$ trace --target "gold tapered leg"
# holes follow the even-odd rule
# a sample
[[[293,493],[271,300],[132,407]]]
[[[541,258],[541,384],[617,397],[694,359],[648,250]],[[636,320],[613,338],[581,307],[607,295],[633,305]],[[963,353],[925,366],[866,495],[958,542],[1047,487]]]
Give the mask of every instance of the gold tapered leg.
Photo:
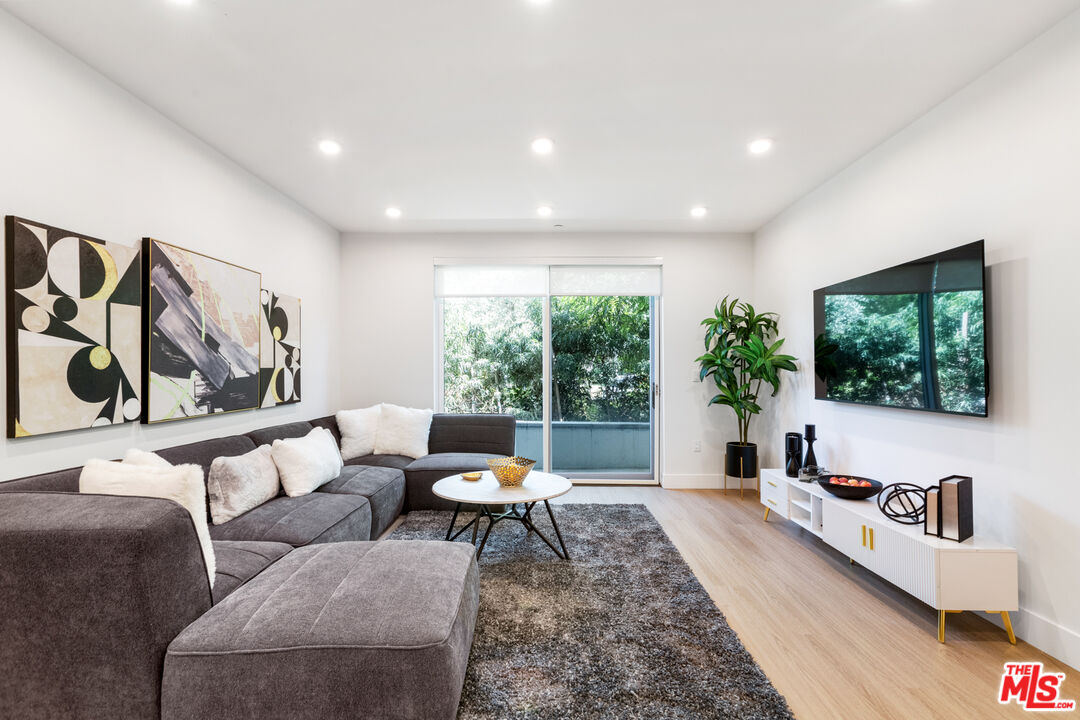
[[[1008,611],[1001,611],[1001,615],[1009,640],[1012,645],[1016,645],[1016,639],[1010,617]]]
[[[939,617],[938,638],[940,643],[945,643],[945,634],[946,610],[939,610]]]
[[[726,471],[726,453],[723,459],[723,493],[726,497],[728,486],[728,477]]]
[[[767,507],[765,509],[764,517],[763,521],[768,521],[771,509]]]

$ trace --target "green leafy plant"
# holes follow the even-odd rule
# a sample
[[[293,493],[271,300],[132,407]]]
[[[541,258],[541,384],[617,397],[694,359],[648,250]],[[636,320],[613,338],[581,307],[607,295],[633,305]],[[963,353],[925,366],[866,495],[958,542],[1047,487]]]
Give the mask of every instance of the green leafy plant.
[[[783,338],[777,339],[778,326],[776,313],[757,313],[751,304],[726,297],[715,307],[713,316],[705,318],[700,324],[706,328],[704,339],[706,352],[695,361],[699,363],[701,382],[712,376],[719,392],[707,404],[725,405],[733,410],[738,420],[740,444],[748,444],[750,421],[762,411],[758,401],[763,384],[771,387],[773,397],[779,392],[781,372],[797,370],[796,358],[779,352],[785,342]]]

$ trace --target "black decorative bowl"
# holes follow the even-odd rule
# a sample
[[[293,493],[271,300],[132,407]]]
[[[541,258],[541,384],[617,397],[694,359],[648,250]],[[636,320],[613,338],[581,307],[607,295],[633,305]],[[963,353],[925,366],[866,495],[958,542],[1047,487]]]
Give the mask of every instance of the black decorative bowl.
[[[882,483],[872,479],[852,475],[828,474],[817,478],[819,485],[832,494],[843,499],[868,499],[877,495],[883,487]],[[830,484],[829,480],[834,477],[838,477],[871,482],[871,487],[864,487],[835,484]]]

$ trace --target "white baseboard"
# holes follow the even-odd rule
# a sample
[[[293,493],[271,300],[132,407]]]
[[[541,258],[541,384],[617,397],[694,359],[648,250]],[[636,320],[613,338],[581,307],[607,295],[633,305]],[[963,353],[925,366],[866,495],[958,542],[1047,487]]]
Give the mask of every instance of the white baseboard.
[[[662,487],[669,489],[722,489],[724,479],[722,474],[676,474],[664,473],[662,480]],[[743,481],[745,490],[757,490],[757,481],[753,478],[748,478]],[[739,490],[739,478],[728,477],[728,490]]]
[[[1029,610],[1020,607],[1019,612],[1013,615],[1013,623],[1016,636],[1022,640],[1075,669],[1080,670],[1080,633],[1065,627]],[[998,615],[987,615],[987,619],[1000,626],[1004,626]]]

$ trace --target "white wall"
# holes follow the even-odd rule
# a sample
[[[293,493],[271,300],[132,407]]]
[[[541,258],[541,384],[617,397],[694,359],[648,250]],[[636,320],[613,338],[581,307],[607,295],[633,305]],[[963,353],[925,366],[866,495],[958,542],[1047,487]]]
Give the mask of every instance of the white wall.
[[[338,279],[339,233],[7,14],[0,11],[0,94],[5,100],[0,119],[0,214],[12,214],[132,246],[149,235],[263,272],[263,286],[303,298],[303,402],[292,407],[178,422],[149,428],[130,425],[3,442],[0,452],[0,480],[76,465],[90,457],[116,457],[133,444],[152,449],[322,414],[335,407],[338,376]],[[0,372],[0,393],[5,392],[4,374]]]
[[[794,353],[812,359],[812,289],[981,238],[986,238],[991,292],[992,390],[989,419],[942,417],[924,413],[836,405],[813,400],[812,363],[804,363],[799,382],[788,387],[770,424],[760,427],[774,466],[781,461],[783,432],[816,421],[820,438],[818,458],[832,469],[876,477],[886,482],[914,481],[928,484],[953,472],[975,477],[976,532],[1016,546],[1020,553],[1021,607],[1017,632],[1031,643],[1080,668],[1080,570],[1075,556],[1080,545],[1080,470],[1075,462],[1080,396],[1074,365],[1080,353],[1077,282],[1080,252],[1080,16],[1076,13],[1041,38],[880,147],[759,231],[755,245],[756,296],[761,306],[780,311]]]
[[[342,398],[344,406],[357,407],[385,401],[430,408],[435,405],[435,318],[433,292],[433,259],[438,258],[605,257],[662,257],[664,294],[662,305],[663,467],[664,485],[670,487],[720,487],[724,441],[738,437],[734,424],[720,407],[706,408],[710,388],[696,381],[694,358],[701,354],[701,321],[724,294],[746,295],[750,292],[752,248],[748,235],[627,235],[587,234],[471,235],[345,234],[342,241]],[[702,453],[692,452],[693,442],[701,440]]]

